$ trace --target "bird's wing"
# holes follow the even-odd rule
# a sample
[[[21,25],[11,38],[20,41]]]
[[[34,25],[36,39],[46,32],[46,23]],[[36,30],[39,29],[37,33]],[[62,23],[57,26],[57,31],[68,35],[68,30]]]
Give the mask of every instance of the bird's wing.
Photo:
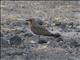
[[[42,34],[47,35],[51,35],[50,31],[43,25],[44,26],[38,25],[38,29],[40,30]]]

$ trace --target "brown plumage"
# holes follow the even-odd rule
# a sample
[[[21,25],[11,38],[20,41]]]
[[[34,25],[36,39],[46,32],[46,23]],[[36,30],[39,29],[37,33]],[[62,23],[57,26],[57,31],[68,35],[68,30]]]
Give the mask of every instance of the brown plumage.
[[[39,35],[48,36],[52,36],[56,38],[62,36],[58,33],[56,33],[54,34],[52,33],[43,26],[44,25],[40,23],[43,23],[38,20],[39,19],[32,18],[31,18],[26,21],[30,21],[31,26],[31,30],[34,34]]]

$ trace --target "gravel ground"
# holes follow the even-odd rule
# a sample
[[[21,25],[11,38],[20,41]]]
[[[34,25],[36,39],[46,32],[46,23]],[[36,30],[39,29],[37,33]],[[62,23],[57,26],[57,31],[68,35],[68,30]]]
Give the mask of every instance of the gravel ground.
[[[1,22],[0,27],[1,25],[0,40],[0,44],[1,50],[0,59],[3,60],[80,60],[80,1],[1,1]],[[39,37],[37,35],[33,34],[31,30],[30,29],[29,25],[25,20],[30,17],[33,17],[42,19],[42,20],[47,23],[43,25],[47,28],[52,32],[58,32],[63,36],[59,38],[50,37],[46,36],[41,36],[41,40],[49,41],[49,44],[39,44],[38,39],[39,41]]]

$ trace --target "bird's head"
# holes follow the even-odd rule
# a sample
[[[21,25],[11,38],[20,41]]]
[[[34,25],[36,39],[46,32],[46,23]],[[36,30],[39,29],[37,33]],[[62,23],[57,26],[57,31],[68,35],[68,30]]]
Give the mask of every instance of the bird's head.
[[[35,18],[30,18],[25,21],[29,22],[30,24],[34,24],[43,25],[43,21],[41,19]]]

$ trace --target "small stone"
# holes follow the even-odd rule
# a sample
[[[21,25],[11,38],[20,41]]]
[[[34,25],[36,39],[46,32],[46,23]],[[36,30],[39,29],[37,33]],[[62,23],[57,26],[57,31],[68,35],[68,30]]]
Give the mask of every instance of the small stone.
[[[47,43],[47,40],[41,39],[39,39],[38,43],[41,44]]]
[[[60,36],[56,41],[58,42],[63,41],[63,40]]]
[[[6,50],[6,55],[10,56],[15,54],[16,50],[14,48],[10,48]]]
[[[34,35],[32,33],[28,33],[28,32],[24,34],[25,38],[26,36],[31,37]]]
[[[22,49],[16,49],[15,55],[22,55],[24,53]]]
[[[80,32],[80,29],[76,29],[76,32]]]
[[[62,23],[60,27],[62,28],[66,28],[66,23]]]
[[[0,38],[0,48],[1,46],[4,47],[8,47],[9,46],[8,41],[3,38]]]
[[[60,26],[61,24],[61,22],[57,22],[56,21],[55,26]]]
[[[0,58],[6,57],[5,56],[5,52],[1,51],[0,54]]]
[[[18,36],[13,36],[10,40],[10,44],[13,45],[20,45],[22,41],[22,39]]]
[[[76,32],[80,32],[80,26],[77,26],[76,28]]]
[[[0,37],[3,37],[3,35],[0,31]]]
[[[73,28],[74,23],[72,22],[71,21],[68,25],[72,28]]]
[[[36,43],[36,42],[32,40],[32,41],[29,42],[33,44],[35,43]]]
[[[12,26],[16,26],[16,23],[14,22],[11,23]]]
[[[68,60],[80,60],[80,58],[74,57],[69,57]]]
[[[72,47],[80,47],[80,44],[78,42],[74,41],[72,41],[70,45]]]

